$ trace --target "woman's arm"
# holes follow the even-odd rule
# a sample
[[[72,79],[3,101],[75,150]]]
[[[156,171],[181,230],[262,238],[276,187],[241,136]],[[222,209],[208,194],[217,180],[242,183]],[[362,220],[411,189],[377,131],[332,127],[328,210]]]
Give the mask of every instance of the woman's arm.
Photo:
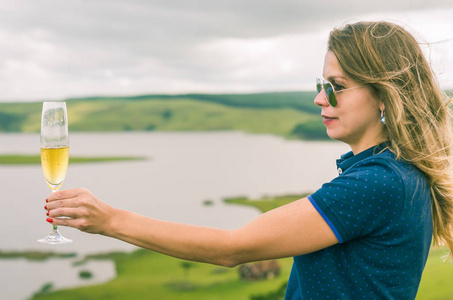
[[[48,215],[53,224],[74,227],[86,232],[103,234],[145,248],[183,259],[209,263],[226,266],[234,266],[242,263],[261,260],[294,256],[316,251],[338,243],[337,239],[330,228],[306,197],[289,204],[262,214],[241,228],[233,230],[226,230],[162,221],[146,217],[127,211],[114,208],[103,202],[83,188],[52,193],[47,200]],[[61,216],[66,216],[72,219],[55,219]]]

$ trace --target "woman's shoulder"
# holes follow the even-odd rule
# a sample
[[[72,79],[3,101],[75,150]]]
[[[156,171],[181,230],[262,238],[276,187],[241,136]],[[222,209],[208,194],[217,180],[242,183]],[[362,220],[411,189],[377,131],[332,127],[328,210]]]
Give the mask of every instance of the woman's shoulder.
[[[405,177],[409,172],[414,174],[421,175],[419,170],[412,164],[402,159],[397,159],[394,153],[387,149],[364,159],[358,162],[353,166],[351,167],[351,171],[356,171],[362,169],[370,169],[385,172],[392,171],[397,174]]]
[[[354,176],[364,178],[381,185],[387,183],[391,183],[393,186],[398,185],[402,189],[406,190],[407,189],[411,190],[416,186],[423,182],[427,184],[421,185],[428,188],[427,182],[424,173],[412,164],[404,160],[396,158],[395,154],[394,154],[388,150],[386,150],[369,157],[359,162],[350,168],[349,176]]]

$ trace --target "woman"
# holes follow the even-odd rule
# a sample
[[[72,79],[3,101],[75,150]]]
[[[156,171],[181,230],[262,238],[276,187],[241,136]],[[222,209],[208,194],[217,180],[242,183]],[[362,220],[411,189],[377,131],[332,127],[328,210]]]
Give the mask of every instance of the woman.
[[[309,196],[261,215],[243,227],[235,230],[224,230],[160,221],[111,207],[84,189],[67,190],[51,194],[47,200],[48,222],[57,225],[71,226],[87,232],[106,235],[146,248],[183,259],[211,263],[230,267],[246,262],[294,256],[294,262],[286,293],[286,299],[363,298],[370,299],[377,298],[414,299],[418,288],[432,238],[435,244],[445,244],[452,251],[453,185],[450,156],[452,152],[450,113],[428,64],[414,38],[400,26],[384,22],[369,23],[359,22],[331,32],[323,70],[324,81],[317,80],[318,94],[314,101],[322,110],[322,117],[329,137],[349,144],[352,151],[344,155],[337,162],[339,176]],[[67,215],[72,219],[57,219]]]

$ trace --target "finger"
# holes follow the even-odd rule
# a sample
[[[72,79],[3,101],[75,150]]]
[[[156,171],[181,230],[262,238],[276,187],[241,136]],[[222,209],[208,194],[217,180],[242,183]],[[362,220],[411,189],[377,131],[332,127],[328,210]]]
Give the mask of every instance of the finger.
[[[45,220],[49,223],[53,225],[70,227],[74,227],[74,222],[76,219],[65,218],[61,218],[49,217]]]
[[[49,210],[46,215],[49,217],[54,218],[65,217],[74,218],[72,219],[80,217],[80,214],[79,214],[77,209],[71,208],[56,208],[58,209]]]
[[[72,189],[74,190],[69,190],[58,192],[51,194],[55,197],[61,197],[59,198],[52,199],[47,199],[47,202],[44,209],[50,210],[62,207],[73,207],[73,208],[81,206],[83,203],[84,195],[88,194],[87,190],[83,189]],[[53,194],[59,193],[57,195],[53,195]]]
[[[82,231],[90,232],[90,227],[88,226],[86,221],[82,219],[78,219],[64,218],[63,219],[59,218],[47,218],[46,221],[53,225],[60,226],[72,227],[78,229]]]
[[[81,194],[86,192],[86,189],[78,188],[77,189],[73,189],[65,190],[54,192],[49,195],[46,200],[46,202],[50,203],[54,201],[69,199],[75,198],[76,197]]]
[[[60,208],[74,208],[78,207],[78,203],[77,199],[68,199],[64,200],[55,200],[51,202],[49,202],[45,205],[45,209],[46,209],[49,211],[54,210]]]

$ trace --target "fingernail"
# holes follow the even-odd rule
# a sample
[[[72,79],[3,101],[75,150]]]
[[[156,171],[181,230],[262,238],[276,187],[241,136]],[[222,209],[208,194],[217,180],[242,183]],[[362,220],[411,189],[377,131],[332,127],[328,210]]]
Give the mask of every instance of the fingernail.
[[[46,199],[46,204],[48,201],[48,199]]]
[[[47,210],[47,205],[46,206],[45,204],[44,209]]]
[[[47,210],[46,215],[49,216],[49,211],[48,212]]]
[[[47,218],[46,221],[50,223],[53,223],[53,219],[51,218]]]

